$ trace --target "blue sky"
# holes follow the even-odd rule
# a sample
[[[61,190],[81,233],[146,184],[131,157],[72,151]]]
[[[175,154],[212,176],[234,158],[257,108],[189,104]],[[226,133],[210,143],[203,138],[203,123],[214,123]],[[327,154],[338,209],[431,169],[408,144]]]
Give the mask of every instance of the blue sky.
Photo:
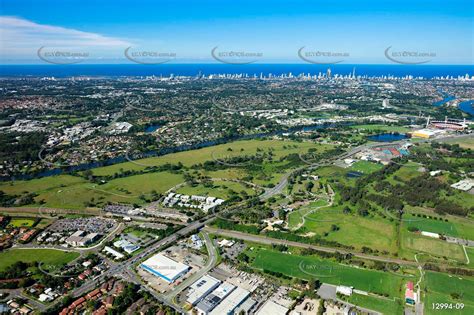
[[[472,0],[428,1],[407,0],[391,1],[381,0],[299,1],[265,1],[210,1],[158,0],[152,1],[92,0],[0,0],[0,56],[2,64],[23,63],[43,63],[36,55],[41,46],[89,53],[87,62],[101,62],[106,63],[131,62],[124,57],[124,49],[131,46],[136,50],[171,52],[177,54],[173,62],[215,62],[210,51],[217,46],[219,51],[242,51],[262,54],[255,61],[265,63],[277,62],[290,63],[305,62],[298,57],[298,49],[305,47],[304,52],[320,52],[345,53],[345,58],[323,57],[327,60],[341,60],[345,63],[392,63],[384,55],[384,50],[391,46],[391,51],[431,53],[430,64],[473,64],[474,10]]]

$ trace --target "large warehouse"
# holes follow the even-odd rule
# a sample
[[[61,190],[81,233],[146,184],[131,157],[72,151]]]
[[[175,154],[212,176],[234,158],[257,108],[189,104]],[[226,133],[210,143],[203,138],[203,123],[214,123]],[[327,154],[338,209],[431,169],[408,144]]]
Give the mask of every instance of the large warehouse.
[[[161,254],[157,254],[142,263],[140,266],[145,270],[156,276],[160,277],[166,281],[172,283],[180,277],[185,274],[189,271],[190,267],[185,264],[175,261]]]

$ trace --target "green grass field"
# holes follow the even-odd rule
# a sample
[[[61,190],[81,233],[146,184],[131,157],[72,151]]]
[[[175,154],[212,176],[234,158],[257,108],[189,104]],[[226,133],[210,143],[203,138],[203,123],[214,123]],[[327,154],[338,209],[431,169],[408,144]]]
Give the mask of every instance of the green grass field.
[[[403,306],[403,302],[399,299],[395,300],[391,299],[384,299],[376,297],[357,294],[353,294],[352,296],[347,299],[347,301],[358,306],[377,311],[387,315],[394,314],[403,314],[404,307]]]
[[[50,208],[80,209],[85,208],[85,203],[91,200],[106,202],[124,202],[141,204],[140,195],[145,195],[149,194],[154,190],[160,194],[180,183],[184,182],[183,175],[166,172],[159,172],[131,176],[112,180],[102,185],[93,184],[82,178],[65,175],[44,178],[27,181],[16,181],[12,185],[4,183],[0,184],[0,189],[8,194],[18,194],[24,191],[33,192],[37,193],[36,201],[44,200],[44,207]]]
[[[468,265],[468,267],[473,268],[474,268],[474,248],[468,247],[465,248],[470,261]]]
[[[69,252],[57,250],[49,249],[10,249],[0,253],[0,271],[4,271],[7,267],[12,265],[16,262],[21,261],[26,263],[35,262],[41,262],[45,264],[54,265],[59,267],[66,264],[80,256],[79,253],[73,252]]]
[[[407,132],[412,130],[408,128],[401,126],[391,126],[380,124],[370,124],[366,125],[354,125],[349,128],[356,129],[358,129],[370,131],[379,131],[394,132],[398,132],[402,133]]]
[[[450,275],[433,272],[426,272],[424,286],[426,291],[425,298],[425,314],[474,314],[474,279],[469,277]],[[433,303],[452,303],[454,306],[457,303],[463,303],[464,307],[462,310],[450,309],[441,310],[433,309]]]
[[[182,194],[191,195],[210,196],[224,199],[228,199],[231,194],[231,190],[237,193],[244,191],[249,195],[254,195],[257,193],[254,189],[246,187],[240,183],[225,181],[214,181],[212,187],[206,187],[202,185],[198,185],[194,187],[188,185],[178,188],[175,192]]]
[[[474,219],[450,215],[446,215],[442,216],[436,213],[431,209],[420,207],[414,207],[407,205],[405,209],[407,213],[404,215],[404,219],[411,220],[404,223],[404,227],[413,226],[417,227],[421,230],[449,235],[451,236],[474,240],[474,230],[472,227],[474,223]],[[420,214],[435,217],[442,218],[442,220],[437,220],[415,216],[415,214]],[[445,221],[446,218],[448,222]]]
[[[460,235],[459,234],[456,228],[456,225],[451,222],[448,222],[426,218],[422,218],[411,216],[405,216],[404,219],[409,220],[414,220],[412,221],[403,223],[403,228],[407,228],[413,227],[417,228],[421,231],[425,231],[443,234],[456,237]]]
[[[298,210],[291,212],[288,216],[288,225],[290,229],[294,228],[303,222],[303,217],[312,211],[319,211],[319,210],[323,211],[324,208],[320,209],[314,210],[315,208],[322,207],[326,205],[328,205],[327,201],[321,199],[316,201],[312,202],[307,206],[302,207]]]
[[[375,217],[364,217],[357,215],[343,213],[344,205],[324,208],[320,211],[316,211],[307,216],[304,226],[308,232],[313,232],[322,236],[324,232],[329,232],[328,236],[324,236],[325,239],[338,242],[345,245],[353,245],[358,251],[364,246],[381,251],[386,251],[393,253],[397,251],[395,236],[396,232],[394,224],[381,218]],[[330,232],[332,224],[338,226],[339,230]]]
[[[142,204],[141,196],[147,197],[154,191],[161,193],[185,181],[182,175],[168,172],[156,172],[136,175],[113,179],[102,185],[93,184],[81,177],[68,175],[62,175],[31,180],[0,183],[0,190],[12,195],[19,195],[26,192],[37,193],[36,202],[44,201],[43,207],[50,208],[75,209],[83,209],[87,207],[102,207],[106,202],[119,203],[131,203]],[[279,159],[290,154],[305,153],[310,149],[318,151],[329,149],[332,145],[321,145],[308,142],[303,142],[276,140],[245,140],[189,151],[175,153],[153,158],[143,159],[137,162],[147,165],[162,165],[166,163],[182,163],[186,166],[190,166],[200,163],[213,160],[213,156],[218,159],[231,152],[236,155],[271,154],[273,162],[266,160],[260,167],[256,167],[252,174],[254,183],[261,185],[276,184],[288,169],[296,166],[287,161],[279,161]],[[146,167],[129,162],[98,168],[92,170],[95,175],[111,175],[128,170],[142,170]],[[211,172],[202,171],[203,174],[216,178],[241,179],[250,174],[238,167]],[[237,191],[245,190],[252,193],[252,189],[240,188],[240,184],[230,183],[225,185]],[[222,197],[228,196],[228,192],[217,189],[215,193]],[[187,187],[182,189],[206,193],[202,187],[196,189]]]
[[[9,223],[8,226],[8,227],[12,228],[29,227],[33,226],[35,219],[27,218],[23,218],[17,217],[19,218],[12,218]]]
[[[382,294],[387,294],[391,297],[399,297],[402,279],[389,273],[366,269],[362,269],[340,264],[329,260],[325,260],[315,257],[294,255],[287,254],[264,249],[255,249],[248,255],[255,257],[252,263],[252,267],[259,269],[264,269],[282,273],[286,275],[302,279],[319,278],[322,282],[331,284],[351,286],[360,290]]]
[[[459,144],[460,147],[468,149],[474,150],[474,137],[464,137],[466,138],[456,139],[451,139],[443,141],[444,142],[451,144]]]
[[[442,258],[443,257],[463,263],[466,261],[464,252],[461,246],[457,244],[453,244],[440,240],[423,236],[410,232],[405,229],[401,229],[401,253],[404,258],[413,259],[413,255],[416,253],[424,253]]]
[[[357,161],[351,166],[350,170],[360,172],[365,174],[369,174],[373,172],[377,171],[383,168],[383,165],[377,163],[366,161]]]
[[[184,166],[189,166],[207,161],[212,161],[213,157],[219,159],[225,159],[226,156],[234,156],[255,155],[258,149],[264,152],[268,152],[271,148],[275,160],[283,156],[294,153],[306,153],[311,148],[319,150],[330,148],[332,145],[318,145],[307,142],[286,141],[278,140],[243,140],[194,150],[175,153],[162,156],[149,158],[138,160],[135,162],[149,166],[157,166],[169,163],[174,163],[181,162]],[[121,169],[126,170],[141,170],[145,167],[129,162],[104,167],[98,168],[93,170],[95,175],[111,175],[115,173],[119,173]],[[229,147],[232,151],[228,151]]]

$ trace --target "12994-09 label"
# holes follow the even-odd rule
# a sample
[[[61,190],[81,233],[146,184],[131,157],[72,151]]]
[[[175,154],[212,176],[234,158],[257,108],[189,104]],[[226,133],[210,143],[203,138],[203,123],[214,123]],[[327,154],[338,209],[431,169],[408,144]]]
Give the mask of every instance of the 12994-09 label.
[[[462,303],[432,303],[432,309],[435,310],[460,310],[464,309],[464,304]]]

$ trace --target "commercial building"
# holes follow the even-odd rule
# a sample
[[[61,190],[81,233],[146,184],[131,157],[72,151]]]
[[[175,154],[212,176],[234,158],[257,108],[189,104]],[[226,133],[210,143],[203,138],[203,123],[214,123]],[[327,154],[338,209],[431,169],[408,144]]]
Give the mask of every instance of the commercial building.
[[[285,307],[278,304],[271,300],[268,300],[263,306],[261,309],[256,312],[256,315],[286,315],[289,309]]]
[[[431,138],[438,134],[443,133],[443,131],[442,130],[424,129],[419,129],[421,130],[417,130],[412,133],[412,137],[424,138],[425,139]]]
[[[123,258],[124,256],[123,254],[117,251],[110,247],[106,246],[105,246],[103,250],[105,252],[113,256],[117,260]]]
[[[195,305],[216,288],[218,287],[221,281],[212,277],[208,275],[205,275],[199,279],[190,286],[186,302],[192,305]]]
[[[209,314],[214,315],[221,315],[232,314],[234,310],[244,302],[250,294],[250,292],[242,288],[238,287],[231,292],[228,296],[217,305]]]
[[[208,295],[200,302],[199,302],[195,308],[199,315],[207,315],[224,299],[235,289],[235,286],[227,282],[224,282],[218,287]]]
[[[69,237],[67,238],[65,242],[69,245],[76,247],[77,246],[85,246],[94,242],[100,238],[100,234],[96,233],[90,233],[86,235],[85,231],[78,230]]]
[[[113,243],[114,247],[120,248],[122,249],[129,254],[133,253],[134,252],[139,249],[140,249],[140,246],[134,244],[124,239],[121,239]]]
[[[175,261],[161,254],[157,254],[145,261],[140,265],[143,269],[152,274],[161,278],[170,283],[172,283],[179,278],[188,272],[190,268],[188,265]]]

